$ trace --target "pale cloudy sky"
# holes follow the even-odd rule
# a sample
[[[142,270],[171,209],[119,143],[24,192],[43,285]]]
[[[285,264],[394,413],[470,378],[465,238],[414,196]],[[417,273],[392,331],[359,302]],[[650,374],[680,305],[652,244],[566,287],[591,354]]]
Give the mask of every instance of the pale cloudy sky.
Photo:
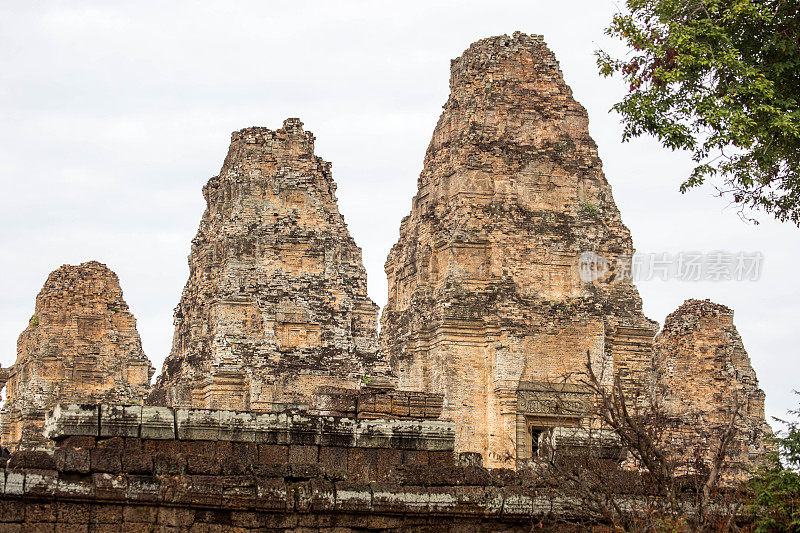
[[[686,154],[667,152],[650,139],[621,144],[619,118],[607,110],[624,94],[622,83],[597,77],[593,50],[613,46],[601,33],[617,7],[611,0],[513,1],[353,1],[61,2],[4,0],[0,6],[0,265],[0,363],[6,367],[15,361],[16,339],[33,312],[35,297],[50,271],[64,264],[99,259],[118,273],[127,300],[137,318],[146,353],[159,371],[172,341],[172,313],[188,274],[186,258],[204,206],[200,187],[220,169],[232,131],[254,125],[278,128],[285,117],[300,117],[317,138],[317,154],[332,162],[341,210],[357,243],[363,247],[371,297],[382,306],[387,299],[383,260],[397,237],[401,218],[408,213],[427,144],[448,92],[449,63],[476,39],[516,31],[544,34],[578,100],[588,109],[591,133],[596,141],[617,202],[640,252],[726,251],[762,252],[764,259],[762,278],[751,282],[691,282],[651,280],[638,283],[647,315],[660,322],[687,298],[710,298],[736,310],[735,320],[767,396],[768,415],[782,415],[796,403],[791,389],[800,388],[797,311],[800,298],[798,229],[763,217],[759,227],[745,223],[709,188],[681,196],[676,188],[691,165]]]

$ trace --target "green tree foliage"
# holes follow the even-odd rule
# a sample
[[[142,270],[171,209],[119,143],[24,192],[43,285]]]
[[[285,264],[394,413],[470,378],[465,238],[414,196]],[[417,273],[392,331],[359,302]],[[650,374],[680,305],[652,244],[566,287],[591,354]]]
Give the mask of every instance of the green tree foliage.
[[[603,76],[621,75],[629,85],[627,95],[612,108],[622,115],[625,140],[647,134],[655,136],[665,147],[690,151],[696,166],[679,188],[685,192],[711,178],[719,193],[731,199],[744,214],[748,209],[762,210],[782,221],[790,221],[800,227],[800,0],[626,0],[626,9],[614,17],[605,34],[622,40],[630,50],[624,58],[617,58],[603,51],[597,51],[598,66]]]
[[[796,420],[789,422],[782,421],[787,427],[785,435],[774,439],[777,448],[768,465],[761,469],[750,482],[751,500],[750,508],[757,531],[800,531],[800,426]],[[792,414],[797,415],[800,411],[793,411]]]

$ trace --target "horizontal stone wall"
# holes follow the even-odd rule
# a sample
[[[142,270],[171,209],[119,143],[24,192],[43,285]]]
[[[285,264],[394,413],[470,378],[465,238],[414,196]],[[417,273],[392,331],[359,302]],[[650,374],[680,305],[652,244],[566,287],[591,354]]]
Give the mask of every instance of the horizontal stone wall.
[[[55,451],[19,451],[0,463],[0,531],[194,531],[355,531],[391,529],[401,531],[437,529],[444,531],[468,528],[475,531],[528,530],[534,517],[549,513],[550,501],[533,496],[516,471],[489,471],[479,466],[476,454],[454,454],[452,449],[423,449],[421,441],[364,441],[365,447],[295,440],[295,432],[287,431],[288,443],[271,443],[236,440],[194,440],[88,435],[65,435],[64,415],[71,409],[62,409],[60,415],[49,421],[53,432],[61,430]],[[99,433],[103,433],[105,409],[98,409]],[[73,421],[91,409],[73,409]],[[180,409],[174,413],[180,435]],[[89,432],[87,423],[74,430]]]
[[[53,451],[20,451],[0,461],[0,531],[200,531],[401,530],[528,530],[533,516],[541,516],[550,510],[550,501],[534,497],[514,471],[485,471],[478,454],[454,454],[454,423],[434,420],[358,419],[313,415],[291,409],[277,414],[110,405],[58,405],[46,418],[47,435],[56,443]]]
[[[357,420],[289,411],[267,415],[226,411],[169,409],[144,407],[59,405],[47,418],[48,434],[54,439],[53,450],[17,451],[8,458],[0,458],[0,531],[115,531],[328,531],[340,533],[389,530],[396,531],[484,531],[577,530],[592,516],[579,499],[548,490],[530,470],[484,469],[478,453],[455,453],[452,422],[425,420]],[[629,508],[642,507],[645,501],[633,491],[616,499]],[[633,479],[623,486],[637,487]],[[635,477],[635,471],[618,474]]]
[[[251,442],[261,444],[304,445],[370,448],[389,448],[401,450],[453,451],[454,422],[435,420],[367,419],[357,420],[345,417],[312,415],[298,410],[288,410],[276,413],[265,413],[196,409],[177,409],[149,406],[89,405],[61,404],[48,414],[45,424],[45,435],[56,442],[71,436],[138,438],[155,440]]]
[[[402,531],[435,526],[444,531],[467,527],[473,530],[528,530],[534,517],[546,516],[551,501],[535,497],[522,486],[513,471],[489,471],[477,466],[453,466],[451,453],[411,451],[392,455],[385,449],[372,449],[363,454],[337,453],[332,449],[246,443],[195,441],[188,442],[114,438],[69,437],[52,453],[27,451],[14,454],[3,469],[3,497],[0,503],[0,530],[85,531],[106,531],[123,526],[123,531],[150,531],[156,525],[170,531],[223,531],[290,530],[326,530],[347,531],[394,528]]]

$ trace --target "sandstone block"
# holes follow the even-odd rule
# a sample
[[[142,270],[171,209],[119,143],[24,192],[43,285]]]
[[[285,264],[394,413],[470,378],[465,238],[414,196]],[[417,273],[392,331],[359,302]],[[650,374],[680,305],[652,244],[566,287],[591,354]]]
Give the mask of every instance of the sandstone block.
[[[56,440],[71,436],[99,436],[99,408],[95,405],[61,404],[56,404],[51,412],[46,415],[44,435],[49,439]]]
[[[11,470],[5,472],[5,483],[4,494],[7,496],[20,496],[24,493],[25,471],[9,471]]]
[[[167,407],[149,406],[141,406],[141,439],[151,439],[164,440],[176,438],[175,431],[175,420],[173,410]]]
[[[56,496],[63,499],[82,498],[91,498],[95,497],[95,486],[92,477],[87,475],[76,479],[71,477],[60,476],[56,488]]]
[[[299,414],[288,415],[287,420],[288,443],[294,445],[315,445],[319,444],[320,438],[321,426],[319,417]]]
[[[219,415],[220,431],[220,438],[226,440],[244,442],[258,442],[259,427],[257,425],[261,418],[257,414],[253,413],[229,411],[220,411]]]
[[[356,421],[350,418],[345,418],[323,417],[321,420],[321,424],[319,440],[321,446],[344,447],[354,446],[356,439]]]
[[[26,469],[25,473],[24,490],[25,497],[38,498],[51,498],[57,494],[58,480],[58,472],[53,470]]]
[[[139,437],[142,418],[142,406],[132,406],[101,404],[99,408],[100,425],[99,436],[104,437]]]
[[[175,418],[177,438],[181,440],[202,440],[215,441],[220,439],[220,412],[216,410],[194,409],[175,409]]]
[[[520,488],[514,487],[509,487],[503,491],[503,497],[502,514],[504,518],[515,519],[528,517],[532,516],[534,503],[530,493]]]
[[[191,492],[188,496],[191,503],[195,505],[208,506],[218,506],[222,503],[223,485],[223,481],[219,476],[199,475],[190,475],[191,483]]]
[[[157,477],[149,475],[141,475],[129,474],[127,477],[127,485],[125,494],[125,498],[130,501],[139,502],[154,502],[158,501],[160,490],[160,484]]]
[[[125,498],[128,485],[128,477],[120,474],[104,473],[92,473],[92,481],[95,488],[95,494],[98,499],[111,500],[109,501],[121,500]]]
[[[260,477],[256,479],[256,505],[258,509],[269,511],[284,511],[287,507],[287,488],[283,479],[272,479]]]
[[[340,512],[351,512],[362,513],[372,511],[372,491],[369,484],[365,482],[349,482],[339,482],[335,483],[336,493],[335,509]]]

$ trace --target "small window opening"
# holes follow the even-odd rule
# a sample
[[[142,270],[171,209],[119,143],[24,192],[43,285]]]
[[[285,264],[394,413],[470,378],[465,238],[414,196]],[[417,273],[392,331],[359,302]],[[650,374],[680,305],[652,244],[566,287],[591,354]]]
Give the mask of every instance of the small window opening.
[[[537,457],[539,452],[540,444],[540,438],[544,430],[541,428],[531,428],[531,457]]]

